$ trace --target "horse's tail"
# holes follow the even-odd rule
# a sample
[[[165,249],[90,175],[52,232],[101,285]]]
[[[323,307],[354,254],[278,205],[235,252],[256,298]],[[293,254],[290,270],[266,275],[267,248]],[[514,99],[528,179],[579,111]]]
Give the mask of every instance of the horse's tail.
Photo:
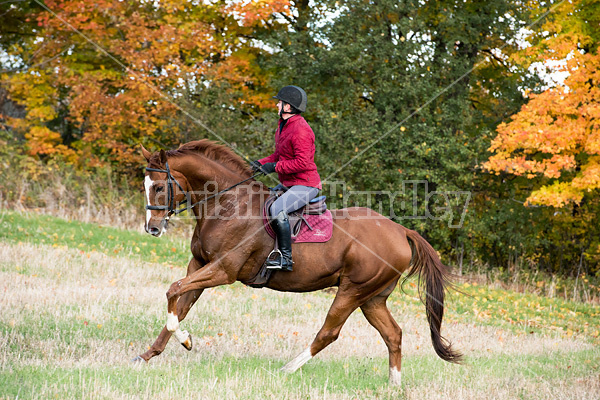
[[[452,349],[451,345],[441,334],[441,327],[444,310],[444,298],[447,287],[452,285],[450,280],[451,276],[449,268],[442,263],[437,253],[431,245],[418,233],[412,230],[406,229],[406,234],[413,244],[412,248],[413,252],[412,262],[412,267],[406,277],[405,280],[416,274],[418,275],[419,283],[419,291],[421,299],[425,305],[427,318],[430,327],[432,343],[436,353],[441,358],[446,361],[454,363],[460,363],[462,358],[462,354]],[[425,284],[425,298],[424,300],[420,288],[424,280]]]

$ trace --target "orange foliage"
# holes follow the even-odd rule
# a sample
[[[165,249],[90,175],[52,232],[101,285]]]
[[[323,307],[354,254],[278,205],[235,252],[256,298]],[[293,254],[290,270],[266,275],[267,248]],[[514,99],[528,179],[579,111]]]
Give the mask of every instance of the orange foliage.
[[[289,14],[289,1],[276,1],[254,0],[246,0],[232,3],[229,9],[231,12],[240,17],[244,26],[251,26],[262,25],[274,14]]]
[[[37,16],[40,40],[32,40],[27,47],[15,47],[12,53],[27,60],[31,54],[48,61],[31,70],[2,77],[11,98],[26,107],[27,114],[24,120],[11,120],[10,124],[27,138],[29,154],[51,156],[62,155],[73,161],[75,153],[82,164],[94,164],[111,161],[138,163],[136,147],[142,137],[157,138],[177,134],[177,126],[173,122],[178,112],[178,98],[201,92],[206,87],[224,87],[231,106],[250,109],[271,106],[267,78],[254,61],[260,50],[244,35],[252,36],[253,29],[264,28],[267,20],[274,19],[274,14],[288,12],[288,2],[270,0],[208,3],[202,2],[198,5],[172,0],[165,1],[160,4],[114,0],[85,1],[81,0],[65,1],[49,0],[44,3],[59,16],[44,11]],[[61,133],[50,127],[58,121],[61,104],[64,116],[75,132],[67,147]]]
[[[486,169],[497,174],[504,172],[529,178],[543,177],[549,182],[532,192],[527,200],[527,204],[549,205],[559,208],[572,203],[579,204],[587,192],[600,188],[600,49],[589,52],[580,51],[577,46],[590,41],[577,32],[563,32],[542,43],[543,46],[528,48],[521,53],[531,57],[542,48],[541,59],[552,60],[567,59],[565,69],[569,74],[564,83],[538,94],[528,94],[529,100],[509,122],[500,124],[497,129],[498,135],[493,141],[490,150],[495,153],[484,165]],[[548,28],[556,27],[557,22],[552,22]]]

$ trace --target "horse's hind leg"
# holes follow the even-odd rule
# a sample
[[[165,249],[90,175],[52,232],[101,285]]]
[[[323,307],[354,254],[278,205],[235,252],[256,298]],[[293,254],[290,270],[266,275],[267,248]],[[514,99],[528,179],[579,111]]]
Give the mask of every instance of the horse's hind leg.
[[[328,313],[324,324],[313,341],[310,347],[309,347],[282,368],[283,372],[293,373],[313,357],[320,351],[337,339],[343,325],[352,312],[356,310],[361,302],[360,297],[339,291]]]
[[[391,385],[400,385],[401,381],[401,353],[402,331],[395,321],[386,305],[386,301],[389,294],[374,297],[361,306],[361,308],[368,322],[379,331],[388,348],[389,354],[389,380]]]
[[[192,337],[185,331],[178,329],[173,333],[167,330],[166,326],[165,326],[149,350],[133,359],[133,361],[147,361],[163,352],[170,338],[174,334],[180,343],[188,350],[192,350]],[[178,302],[177,307],[178,311],[177,315],[180,322],[184,319],[191,308],[203,292],[203,289],[200,289],[188,292],[181,296]]]

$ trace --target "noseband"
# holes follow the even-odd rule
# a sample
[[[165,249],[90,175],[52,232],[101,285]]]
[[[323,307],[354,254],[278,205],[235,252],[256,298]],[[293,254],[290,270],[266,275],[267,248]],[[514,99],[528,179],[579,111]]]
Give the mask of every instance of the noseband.
[[[175,196],[173,188],[173,184],[174,182],[185,195],[187,197],[179,204],[187,204],[190,197],[189,192],[185,191],[178,181],[171,174],[168,162],[165,162],[165,169],[161,169],[146,167],[146,171],[162,172],[167,174],[167,205],[162,206],[158,205],[146,205],[145,210],[163,210],[168,211],[163,221],[168,221],[172,215],[177,215],[186,210],[192,209],[196,206],[204,203],[211,199],[236,187],[258,176],[263,174],[263,172],[258,172],[250,177],[231,186],[215,194],[195,203],[190,206],[185,206],[179,209],[175,209]]]

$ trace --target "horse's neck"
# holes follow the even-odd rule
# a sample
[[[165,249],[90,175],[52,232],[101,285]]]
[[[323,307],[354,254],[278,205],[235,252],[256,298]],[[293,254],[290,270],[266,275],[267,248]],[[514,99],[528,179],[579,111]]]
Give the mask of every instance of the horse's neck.
[[[212,184],[216,184],[218,190],[222,190],[239,182],[245,179],[244,177],[213,161],[209,162],[200,163],[191,161],[181,163],[180,168],[187,180],[192,192],[200,192],[204,191]]]
[[[192,159],[178,165],[179,170],[186,178],[192,197],[192,204],[205,200],[218,192],[235,185],[245,180],[249,176],[244,176],[225,167],[215,162],[193,162],[196,160]],[[234,199],[245,200],[239,197],[254,196],[243,190],[243,187],[239,187],[219,196],[221,206],[223,201],[230,201]],[[217,201],[210,199],[201,207],[207,207],[211,212],[214,208]],[[202,219],[202,208],[195,207],[194,211],[199,224]]]

